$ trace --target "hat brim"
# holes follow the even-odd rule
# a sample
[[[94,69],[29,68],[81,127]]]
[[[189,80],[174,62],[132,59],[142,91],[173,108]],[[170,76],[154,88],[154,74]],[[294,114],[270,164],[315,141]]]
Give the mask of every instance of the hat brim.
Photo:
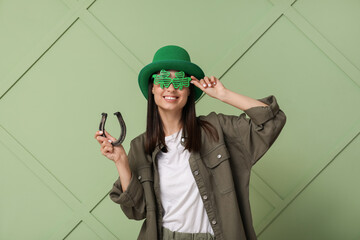
[[[172,61],[166,60],[168,61],[158,61],[154,63],[151,63],[145,66],[140,72],[138,78],[138,83],[142,93],[147,100],[148,98],[148,82],[150,78],[154,73],[158,72],[163,69],[167,70],[171,70],[184,71],[186,74],[194,76],[198,79],[202,79],[205,75],[201,68],[195,64],[187,61],[177,60],[170,60]],[[194,86],[195,88],[195,101],[199,99],[203,92],[198,87]]]

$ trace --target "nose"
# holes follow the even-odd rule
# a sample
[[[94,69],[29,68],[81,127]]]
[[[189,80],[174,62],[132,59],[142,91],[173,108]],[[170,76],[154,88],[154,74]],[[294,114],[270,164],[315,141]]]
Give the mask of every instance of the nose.
[[[175,91],[175,89],[173,85],[173,83],[171,83],[169,87],[166,89],[169,91]]]

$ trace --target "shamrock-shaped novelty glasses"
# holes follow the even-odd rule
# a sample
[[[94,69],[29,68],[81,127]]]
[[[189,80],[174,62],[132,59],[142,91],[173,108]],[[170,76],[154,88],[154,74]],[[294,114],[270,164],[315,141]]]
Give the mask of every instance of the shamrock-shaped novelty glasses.
[[[180,91],[181,89],[182,91],[183,87],[189,87],[189,82],[190,84],[191,78],[189,77],[185,77],[185,73],[182,71],[176,72],[175,74],[175,78],[172,79],[169,77],[171,73],[165,70],[161,70],[159,75],[155,74],[152,75],[152,78],[154,78],[154,84],[159,85],[160,83],[160,87],[163,89],[164,87],[168,88],[170,86],[171,82],[176,90],[178,87]]]

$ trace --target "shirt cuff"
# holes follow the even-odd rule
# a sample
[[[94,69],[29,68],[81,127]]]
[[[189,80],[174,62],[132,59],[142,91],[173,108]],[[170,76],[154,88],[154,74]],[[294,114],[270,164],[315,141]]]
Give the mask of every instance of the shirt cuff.
[[[113,190],[112,190],[110,194],[110,198],[115,202],[124,206],[129,207],[134,207],[136,204],[141,198],[143,193],[141,184],[138,180],[138,179],[134,177],[133,173],[129,184],[124,193],[122,189],[119,177],[118,179],[114,184]]]
[[[275,96],[272,95],[265,98],[259,99],[258,100],[268,105],[269,106],[259,106],[250,108],[244,111],[251,119],[256,125],[260,125],[264,123],[273,118],[274,118],[279,111],[279,107],[276,100]]]

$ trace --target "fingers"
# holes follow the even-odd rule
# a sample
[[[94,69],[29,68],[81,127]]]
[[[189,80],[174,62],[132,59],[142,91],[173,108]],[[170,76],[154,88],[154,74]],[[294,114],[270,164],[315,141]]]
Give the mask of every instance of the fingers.
[[[206,76],[202,79],[198,80],[196,77],[192,76],[191,77],[192,81],[190,82],[199,88],[204,91],[205,89],[215,87],[217,83],[218,79],[216,77],[212,76],[210,78]]]
[[[105,129],[105,134],[110,140],[115,141],[116,141],[116,138],[112,137]]]
[[[201,89],[203,91],[205,91],[205,89],[203,85],[202,85],[200,80],[199,80],[193,76],[191,76],[192,81],[190,82],[193,84],[197,87]]]
[[[97,131],[95,134],[95,139],[98,140],[98,141],[101,145],[102,142],[107,140],[107,138],[102,136],[103,132],[101,131]]]
[[[102,154],[106,156],[107,153],[113,153],[114,149],[114,148],[111,143],[112,141],[113,140],[100,136],[102,135],[101,131],[97,131],[95,135],[95,138],[99,143],[101,145],[100,150]]]
[[[102,134],[103,134],[102,131],[98,131],[96,132],[94,137],[100,144],[104,141],[109,141],[113,142],[117,140],[113,137],[105,130],[105,136],[107,137],[103,137]]]
[[[101,152],[104,156],[109,157],[108,155],[114,153],[114,148],[110,143],[110,146],[106,145],[107,146],[102,146],[100,149]]]
[[[113,153],[114,149],[114,148],[111,143],[112,141],[113,140],[101,136],[102,133],[99,130],[95,135],[95,137],[100,144],[101,146],[100,150],[102,153],[102,154],[106,156],[106,154],[111,153]]]
[[[104,133],[101,131],[97,131],[95,134],[94,138],[96,139],[98,135],[99,136],[100,136]]]
[[[101,151],[103,155],[106,155],[108,153],[113,153],[114,149],[112,145],[110,143],[110,146],[106,146],[102,148],[102,151]]]
[[[216,78],[213,76],[211,76],[210,81],[211,85],[214,86],[215,86],[217,82],[217,78]]]
[[[106,138],[104,137],[102,137],[103,132],[101,131],[97,131],[95,134],[94,138],[101,144],[103,141],[106,141]]]
[[[203,80],[204,80],[203,86],[206,88],[208,87],[212,87],[212,83],[211,85],[210,80],[206,75]],[[206,83],[207,86],[205,86]]]

